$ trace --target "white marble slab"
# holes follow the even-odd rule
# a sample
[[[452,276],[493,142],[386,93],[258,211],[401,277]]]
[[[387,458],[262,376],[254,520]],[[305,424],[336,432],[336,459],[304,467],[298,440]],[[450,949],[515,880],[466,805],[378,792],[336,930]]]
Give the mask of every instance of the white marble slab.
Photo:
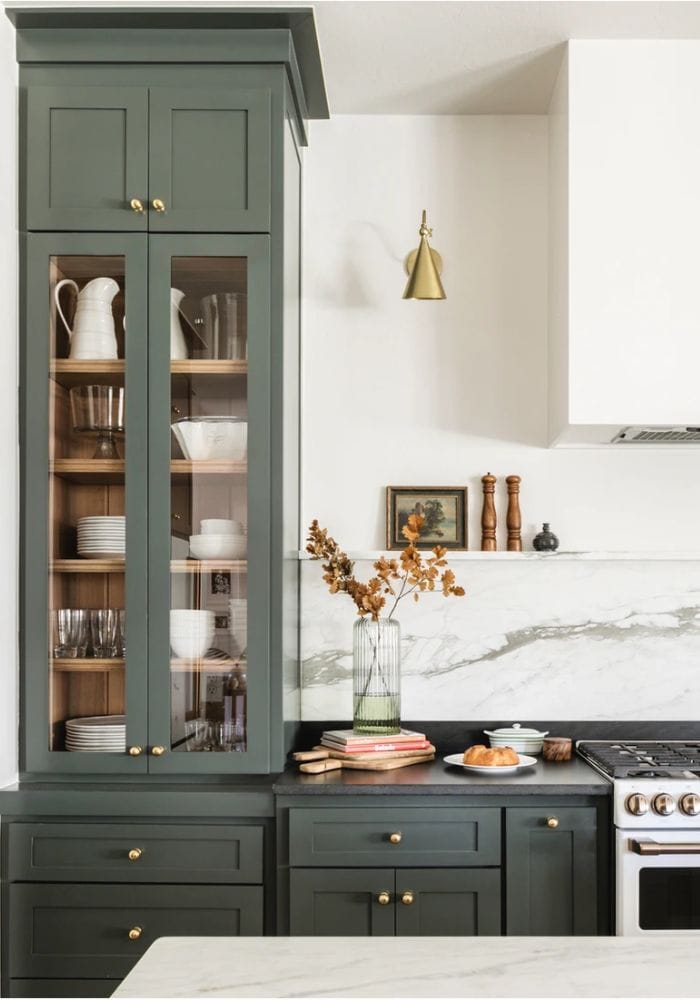
[[[468,591],[462,600],[427,594],[418,604],[404,601],[397,616],[402,628],[402,716],[407,719],[456,720],[484,719],[651,720],[686,720],[700,716],[700,563],[685,561],[551,561],[462,562],[454,565],[458,580]],[[355,619],[354,606],[346,596],[328,594],[317,562],[302,561],[301,641],[302,718],[311,721],[351,718],[352,625]],[[372,561],[357,561],[356,574],[363,579],[372,575]]]
[[[161,938],[152,945],[115,992],[116,997],[384,997],[692,997],[698,996],[697,936],[656,938],[550,938],[434,938],[272,938]]]

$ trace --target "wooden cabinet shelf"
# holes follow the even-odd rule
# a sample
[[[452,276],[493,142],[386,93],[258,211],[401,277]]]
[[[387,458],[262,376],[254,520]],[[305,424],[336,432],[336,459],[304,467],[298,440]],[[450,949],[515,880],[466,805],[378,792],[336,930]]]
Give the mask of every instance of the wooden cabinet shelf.
[[[97,381],[101,384],[124,385],[125,363],[123,359],[111,360],[92,359],[88,360],[54,359],[50,365],[50,376],[56,382],[67,389],[77,386],[92,384]]]
[[[125,558],[103,559],[75,559],[61,559],[53,560],[50,564],[50,571],[54,573],[92,574],[115,573],[125,573]]]
[[[172,672],[179,672],[190,673],[194,672],[205,673],[219,673],[228,674],[235,671],[245,671],[247,668],[247,661],[235,660],[209,659],[172,659],[170,664]]]
[[[245,461],[212,460],[208,461],[196,461],[181,459],[173,459],[171,463],[171,476],[180,478],[195,475],[246,475],[248,467]]]
[[[53,659],[51,662],[51,670],[61,672],[75,672],[80,673],[103,672],[124,669],[125,663],[124,658],[116,658],[104,659],[91,657],[73,659],[67,658]]]
[[[171,560],[171,572],[176,573],[207,573],[226,572],[243,574],[247,572],[247,560],[191,560]]]
[[[50,463],[50,471],[65,480],[86,485],[118,485],[124,483],[125,463],[123,459],[56,459]]]
[[[211,375],[247,375],[248,367],[247,361],[206,359],[194,359],[192,360],[181,360],[171,361],[171,374],[196,375],[202,374]]]

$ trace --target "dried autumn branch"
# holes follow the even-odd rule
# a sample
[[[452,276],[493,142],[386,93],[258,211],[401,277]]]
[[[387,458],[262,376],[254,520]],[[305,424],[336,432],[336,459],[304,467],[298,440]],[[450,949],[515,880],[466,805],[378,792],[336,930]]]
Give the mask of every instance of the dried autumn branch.
[[[447,550],[439,546],[433,547],[431,555],[426,557],[416,546],[424,523],[423,516],[411,514],[402,530],[407,542],[398,559],[382,556],[373,564],[376,574],[365,583],[358,581],[354,574],[354,563],[315,518],[310,526],[306,549],[314,560],[322,560],[323,578],[332,593],[345,592],[352,598],[360,616],[370,615],[374,621],[379,620],[382,610],[387,605],[387,595],[394,599],[387,618],[392,617],[400,601],[412,594],[416,602],[424,591],[432,592],[439,586],[444,596],[465,596],[465,589],[456,585],[454,572],[447,567]]]

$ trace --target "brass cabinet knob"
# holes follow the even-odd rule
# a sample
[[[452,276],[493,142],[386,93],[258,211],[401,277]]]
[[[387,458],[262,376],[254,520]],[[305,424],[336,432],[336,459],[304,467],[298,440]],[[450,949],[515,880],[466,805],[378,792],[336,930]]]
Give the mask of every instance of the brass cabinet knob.
[[[394,845],[398,845],[402,840],[402,836],[401,832],[394,832],[390,834],[389,839],[390,843]]]
[[[160,756],[165,753],[165,747],[161,745],[156,745],[151,748],[151,754],[154,756]]]
[[[152,202],[152,206],[157,213],[165,213],[166,209],[165,202],[159,198],[155,198]]]
[[[391,898],[390,893],[386,891],[381,891],[377,896],[377,902],[381,905],[387,905],[391,902]]]
[[[131,861],[136,861],[140,859],[143,854],[143,850],[140,848],[133,848],[128,851],[128,859]]]
[[[407,905],[411,905],[414,901],[414,893],[408,889],[407,891],[403,892],[401,896],[401,900],[402,904]]]
[[[130,756],[135,757],[139,756],[143,752],[143,748],[137,745],[129,746],[128,752]]]
[[[137,198],[132,198],[129,203],[132,210],[137,214],[143,214],[145,210],[143,204],[141,200]]]
[[[559,825],[559,821],[557,817],[553,816],[549,816],[546,820],[546,824],[548,828],[552,829],[556,829]]]
[[[128,938],[133,941],[137,940],[141,937],[142,933],[142,928],[138,926],[133,926],[128,932]]]

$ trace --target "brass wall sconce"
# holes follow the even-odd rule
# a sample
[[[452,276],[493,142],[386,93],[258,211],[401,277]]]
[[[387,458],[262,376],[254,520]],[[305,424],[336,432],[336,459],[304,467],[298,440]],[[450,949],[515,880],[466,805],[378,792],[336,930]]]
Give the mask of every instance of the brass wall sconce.
[[[436,300],[447,298],[441,282],[440,275],[442,268],[442,259],[439,253],[430,247],[427,238],[432,236],[432,230],[427,226],[425,209],[423,211],[419,234],[421,238],[418,248],[410,253],[406,259],[405,265],[409,278],[403,295],[404,299]]]

